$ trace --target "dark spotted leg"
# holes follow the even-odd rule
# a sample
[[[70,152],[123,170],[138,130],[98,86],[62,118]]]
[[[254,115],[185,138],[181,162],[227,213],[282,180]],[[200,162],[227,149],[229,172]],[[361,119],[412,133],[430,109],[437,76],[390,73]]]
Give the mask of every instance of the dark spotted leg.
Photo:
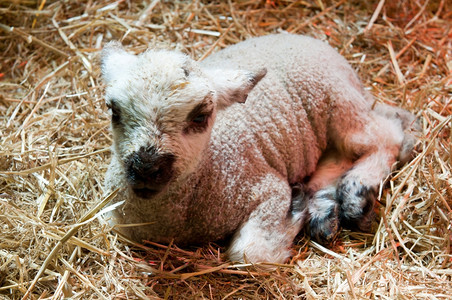
[[[336,199],[336,186],[329,186],[314,193],[309,200],[309,214],[310,218],[309,223],[309,232],[311,237],[315,240],[324,244],[330,243],[334,238],[339,229],[339,205]]]
[[[306,188],[301,185],[296,185],[292,187],[292,203],[290,211],[291,215],[303,213],[304,223],[309,222],[308,229],[309,235],[315,240],[324,244],[328,243],[332,240],[339,228],[339,206],[335,199],[336,188],[333,186],[320,190],[313,194],[312,193],[306,193]]]
[[[311,237],[318,242],[325,244],[329,243],[334,237],[338,231],[339,227],[339,206],[335,198],[336,194],[336,187],[332,186],[319,190],[313,194],[305,191],[307,189],[301,185],[296,185],[292,187],[292,203],[290,211],[292,215],[303,213],[303,220],[309,222],[308,231]]]
[[[309,220],[308,232],[313,239],[321,243],[326,244],[330,243],[334,238],[339,229],[340,222],[339,219],[339,204],[337,200],[337,196],[336,185],[341,176],[351,167],[352,163],[351,161],[340,155],[338,151],[334,149],[330,149],[324,154],[319,162],[316,170],[307,184],[305,195]]]
[[[374,152],[362,157],[355,162],[354,166],[343,175],[339,181],[337,186],[336,197],[340,207],[339,214],[342,226],[352,229],[358,229],[365,232],[371,232],[372,223],[375,218],[374,208],[379,188],[391,171],[392,166],[395,165],[397,152],[389,148],[383,148],[378,151]]]
[[[378,186],[366,186],[355,180],[344,180],[337,186],[337,200],[340,207],[339,216],[343,227],[351,229],[357,229],[366,232],[370,232],[372,228],[372,224],[375,219],[374,205],[376,201],[378,190]],[[347,175],[343,176],[347,178]]]

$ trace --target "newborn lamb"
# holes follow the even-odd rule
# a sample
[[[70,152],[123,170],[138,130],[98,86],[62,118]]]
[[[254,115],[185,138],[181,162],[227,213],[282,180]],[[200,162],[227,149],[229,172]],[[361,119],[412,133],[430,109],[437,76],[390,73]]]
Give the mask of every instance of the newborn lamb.
[[[405,163],[409,158],[416,140],[412,130],[416,128],[414,116],[402,109],[374,103],[345,59],[324,42],[305,36],[279,34],[250,39],[229,47],[198,62],[179,52],[160,50],[150,50],[136,56],[126,52],[118,42],[109,43],[102,52],[102,74],[107,85],[106,102],[110,109],[114,142],[112,160],[105,179],[106,192],[121,188],[116,200],[125,202],[105,218],[112,224],[135,224],[131,226],[117,226],[121,233],[137,241],[147,240],[182,245],[198,244],[227,238],[231,239],[228,254],[232,261],[268,262],[283,262],[289,257],[291,243],[305,224],[313,238],[325,242],[331,241],[341,226],[369,231],[373,216],[373,209],[379,186],[390,173],[396,162]]]

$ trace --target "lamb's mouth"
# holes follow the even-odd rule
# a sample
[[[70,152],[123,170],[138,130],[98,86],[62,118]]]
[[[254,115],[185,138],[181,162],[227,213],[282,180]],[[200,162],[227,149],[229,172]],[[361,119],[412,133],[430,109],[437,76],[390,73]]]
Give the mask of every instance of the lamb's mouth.
[[[155,183],[157,182],[139,182],[129,181],[129,187],[132,192],[137,196],[144,199],[149,199],[154,197],[160,193],[164,190],[165,190],[169,183],[169,181],[161,182]]]
[[[148,199],[153,197],[158,194],[161,190],[161,189],[143,188],[132,188],[134,194],[141,198]]]

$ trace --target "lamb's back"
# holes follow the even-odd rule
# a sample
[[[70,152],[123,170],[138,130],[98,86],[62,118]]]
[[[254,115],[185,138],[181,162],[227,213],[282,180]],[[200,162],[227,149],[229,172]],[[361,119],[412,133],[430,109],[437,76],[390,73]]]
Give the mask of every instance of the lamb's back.
[[[204,68],[235,68],[256,71],[262,68],[267,68],[267,74],[251,92],[245,104],[236,104],[219,113],[212,136],[213,146],[221,148],[220,151],[228,152],[224,145],[233,144],[240,149],[233,155],[248,155],[255,165],[262,163],[269,165],[292,183],[299,181],[314,171],[318,160],[327,145],[327,126],[331,104],[331,95],[337,93],[337,89],[347,89],[347,84],[357,89],[361,89],[359,80],[345,59],[326,43],[309,37],[287,34],[279,34],[250,39],[226,48],[210,56],[201,63]]]

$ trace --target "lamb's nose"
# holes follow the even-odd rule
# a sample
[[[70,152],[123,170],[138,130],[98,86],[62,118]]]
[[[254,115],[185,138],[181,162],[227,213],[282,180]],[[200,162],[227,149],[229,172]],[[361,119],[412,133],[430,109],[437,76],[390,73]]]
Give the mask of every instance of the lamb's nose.
[[[174,155],[165,153],[159,153],[154,147],[146,148],[142,147],[141,149],[130,156],[127,162],[128,180],[133,190],[140,196],[145,196],[147,197],[157,193],[165,187],[172,177],[173,173],[173,164],[175,159]]]

